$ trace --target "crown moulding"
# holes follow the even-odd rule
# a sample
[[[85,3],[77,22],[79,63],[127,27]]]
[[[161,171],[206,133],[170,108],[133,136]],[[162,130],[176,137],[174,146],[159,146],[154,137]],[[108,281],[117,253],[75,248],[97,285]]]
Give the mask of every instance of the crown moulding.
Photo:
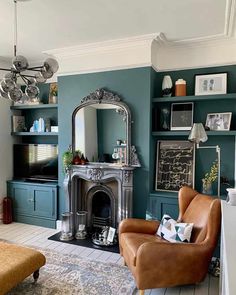
[[[226,2],[225,17],[225,22],[221,34],[189,39],[175,40],[170,40],[161,32],[108,41],[98,42],[44,51],[45,54],[55,56],[60,64],[59,75],[105,71],[138,67],[151,66],[155,69],[162,70],[182,69],[187,68],[212,66],[236,63],[235,15],[236,11],[236,0],[229,0]]]

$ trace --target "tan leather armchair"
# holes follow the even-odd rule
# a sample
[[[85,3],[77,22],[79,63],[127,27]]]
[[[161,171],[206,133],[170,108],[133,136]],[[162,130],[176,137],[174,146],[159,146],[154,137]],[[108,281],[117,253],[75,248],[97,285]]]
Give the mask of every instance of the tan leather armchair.
[[[198,283],[204,280],[207,273],[209,264],[214,250],[216,246],[220,225],[221,217],[220,200],[211,197],[207,195],[200,194],[196,191],[188,187],[184,187],[180,189],[178,197],[179,203],[179,214],[178,221],[194,224],[190,243],[170,243],[157,236],[156,232],[160,223],[159,221],[150,221],[139,219],[126,219],[121,222],[119,228],[119,234],[120,252],[124,259],[125,263],[131,271],[135,279],[137,287],[140,291],[140,294],[144,294],[145,289],[159,288]]]

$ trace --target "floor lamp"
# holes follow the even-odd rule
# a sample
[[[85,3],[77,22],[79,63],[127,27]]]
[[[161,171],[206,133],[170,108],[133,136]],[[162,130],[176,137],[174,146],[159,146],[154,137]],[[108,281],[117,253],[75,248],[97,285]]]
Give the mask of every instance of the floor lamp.
[[[208,139],[208,137],[202,123],[194,123],[189,135],[188,140],[195,143],[198,150],[199,149],[215,149],[217,154],[218,172],[218,197],[220,197],[220,148],[218,145],[214,146],[199,146],[199,143],[202,142],[206,142]]]

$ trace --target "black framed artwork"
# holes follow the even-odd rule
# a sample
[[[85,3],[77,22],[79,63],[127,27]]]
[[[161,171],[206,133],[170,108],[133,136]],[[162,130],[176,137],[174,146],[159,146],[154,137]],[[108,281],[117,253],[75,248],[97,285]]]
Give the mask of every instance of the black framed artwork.
[[[195,154],[195,147],[194,143],[187,141],[180,141],[164,140],[157,142],[157,152],[156,169],[156,173],[155,190],[170,191],[178,191],[182,185],[186,185],[194,188]]]

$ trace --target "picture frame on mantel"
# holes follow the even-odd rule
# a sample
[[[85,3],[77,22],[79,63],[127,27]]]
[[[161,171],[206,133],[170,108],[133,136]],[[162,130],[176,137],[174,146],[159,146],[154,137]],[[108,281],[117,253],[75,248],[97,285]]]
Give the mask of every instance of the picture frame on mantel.
[[[195,95],[209,95],[222,94],[226,94],[227,92],[227,73],[217,73],[217,74],[197,75],[195,77]]]

